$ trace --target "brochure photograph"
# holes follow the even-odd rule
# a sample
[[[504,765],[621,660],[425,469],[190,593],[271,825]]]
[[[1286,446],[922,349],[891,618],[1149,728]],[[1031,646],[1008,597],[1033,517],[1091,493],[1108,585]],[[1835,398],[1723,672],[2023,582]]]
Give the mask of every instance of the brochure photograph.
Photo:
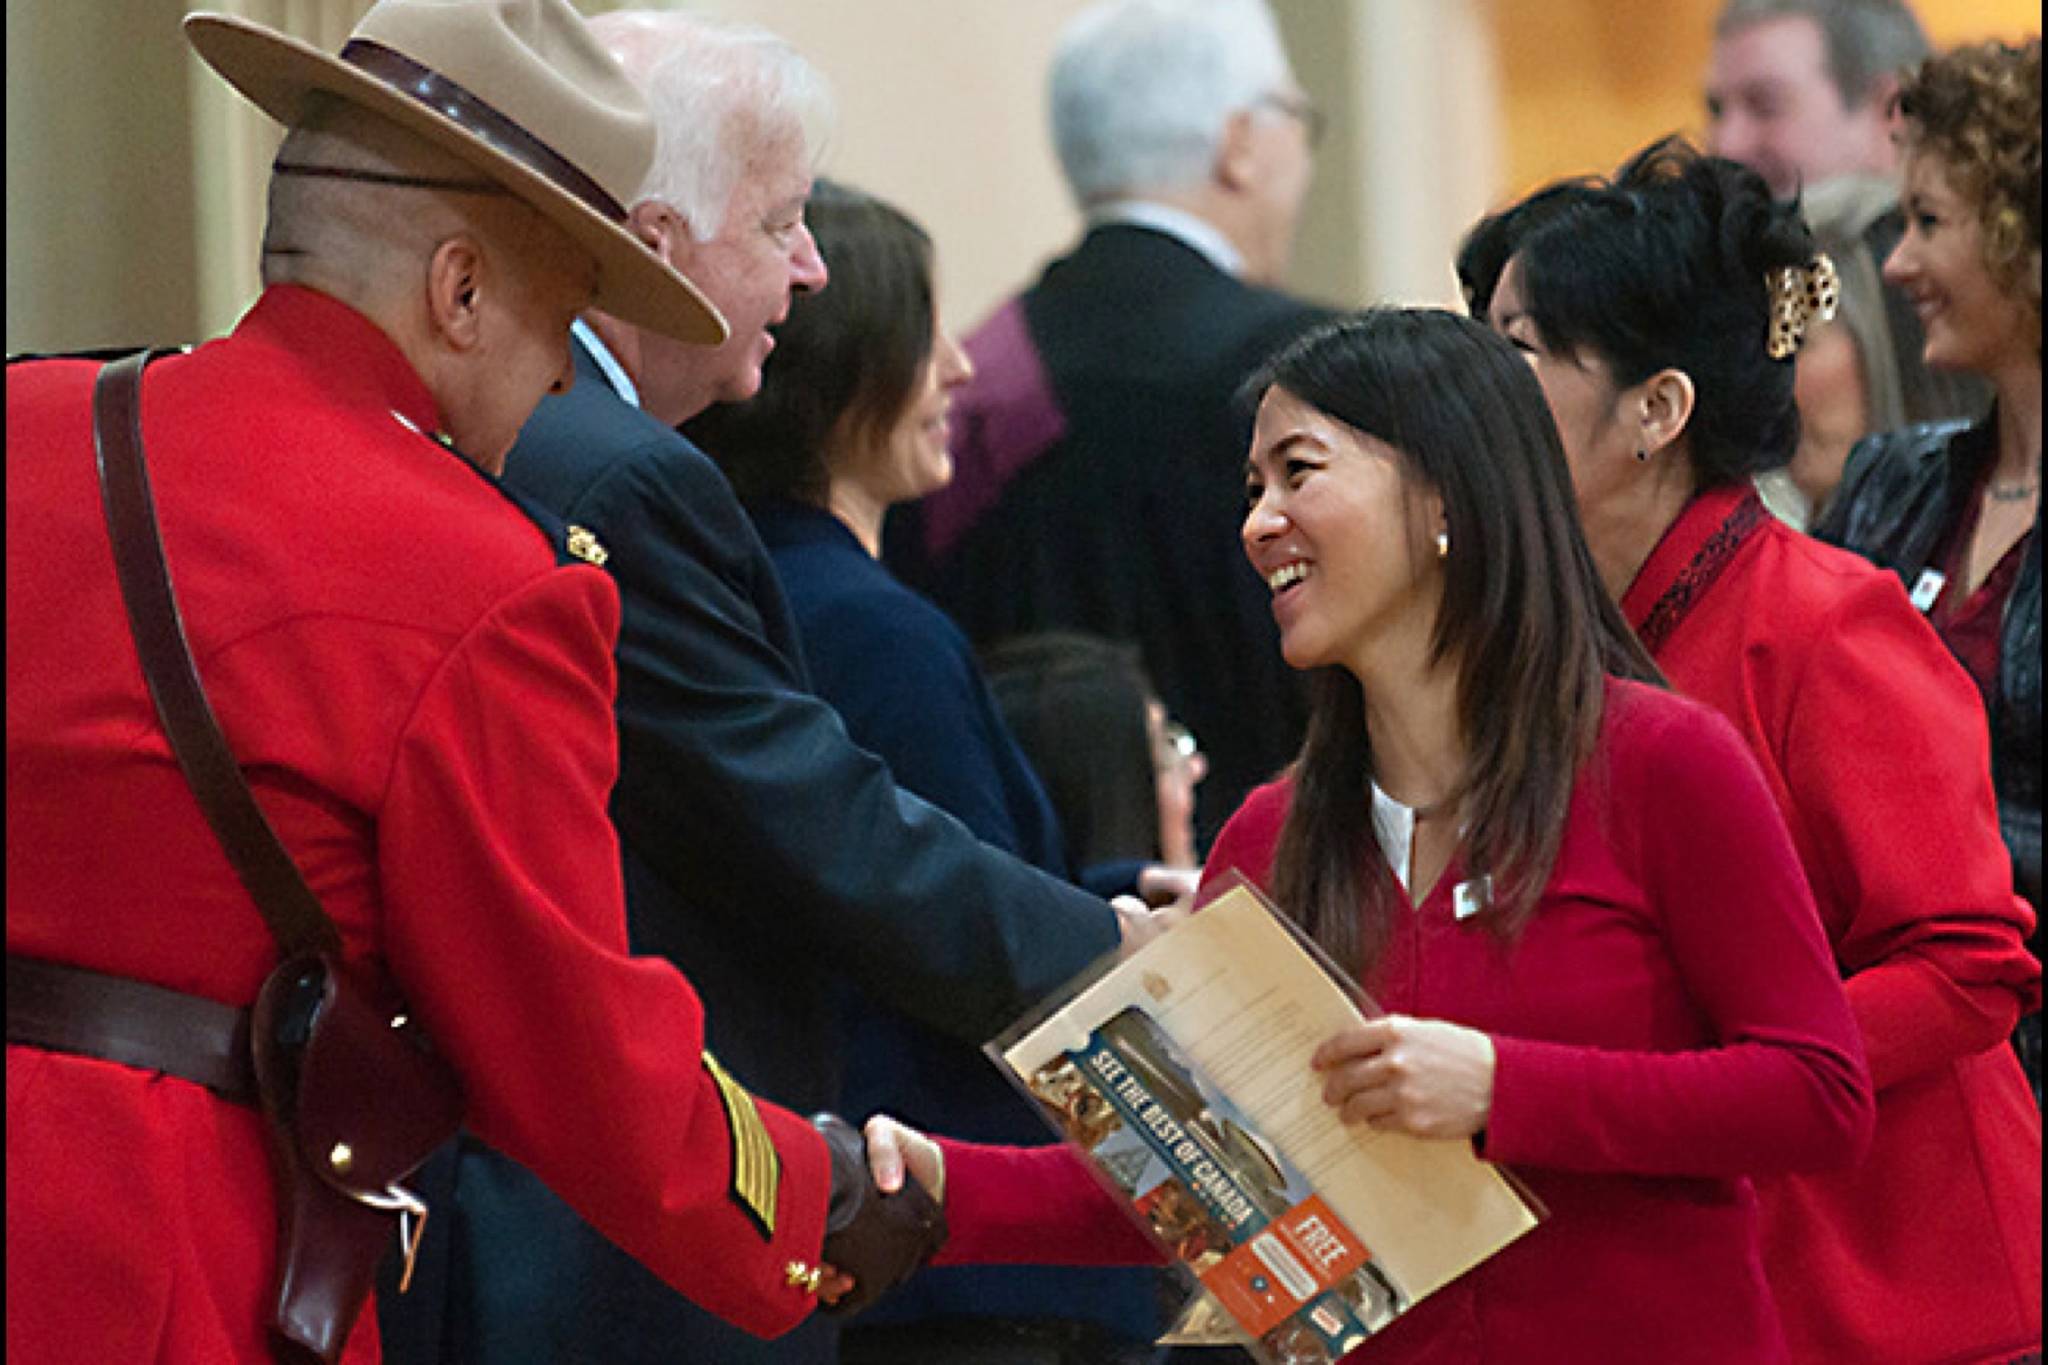
[[[1323,1040],[1374,1010],[1252,886],[1236,879],[1199,912],[1125,961],[1086,972],[986,1049],[1200,1291],[1167,1341],[1241,1344],[1266,1365],[1319,1365],[1339,1359],[1400,1313],[1534,1227],[1541,1212],[1504,1172],[1478,1158],[1467,1141],[1427,1140],[1344,1123],[1326,1104],[1308,1058]]]

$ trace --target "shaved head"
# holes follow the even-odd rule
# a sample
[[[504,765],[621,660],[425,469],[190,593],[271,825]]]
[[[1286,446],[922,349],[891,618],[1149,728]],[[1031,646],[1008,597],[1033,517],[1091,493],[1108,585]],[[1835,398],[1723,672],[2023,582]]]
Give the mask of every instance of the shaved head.
[[[538,215],[467,162],[354,105],[318,96],[284,140],[273,165],[261,265],[264,284],[293,283],[317,288],[368,312],[417,279],[418,267],[440,242],[465,231],[494,236]]]

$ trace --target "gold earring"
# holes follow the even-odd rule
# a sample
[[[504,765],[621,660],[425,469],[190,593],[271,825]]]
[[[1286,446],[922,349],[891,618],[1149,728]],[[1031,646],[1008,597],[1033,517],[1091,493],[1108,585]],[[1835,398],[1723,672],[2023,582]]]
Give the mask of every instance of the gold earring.
[[[1449,550],[1449,537],[1447,531],[1440,531],[1436,537],[1436,552],[1439,559],[1447,558]]]

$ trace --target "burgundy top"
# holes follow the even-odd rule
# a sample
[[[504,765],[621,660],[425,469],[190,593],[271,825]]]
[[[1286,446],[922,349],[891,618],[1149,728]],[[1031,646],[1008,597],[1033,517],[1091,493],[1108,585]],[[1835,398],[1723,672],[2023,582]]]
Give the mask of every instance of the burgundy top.
[[[1600,741],[1573,794],[1560,853],[1535,915],[1509,950],[1477,919],[1457,920],[1451,890],[1465,876],[1457,857],[1418,907],[1398,918],[1384,961],[1367,985],[1386,1009],[1455,1020],[1490,1033],[1499,1059],[1483,1155],[1512,1166],[1546,1205],[1552,1217],[1490,1260],[1419,1303],[1353,1354],[1357,1362],[1781,1362],[1786,1350],[1763,1276],[1750,1175],[1839,1164],[1857,1157],[1868,1137],[1872,1097],[1854,1025],[1785,829],[1743,744],[1719,716],[1671,693],[1614,682]],[[1151,1251],[1065,1149],[1019,1150],[948,1144],[949,1259],[1111,1261]],[[1285,781],[1259,788],[1225,828],[1208,864],[1208,880],[1234,868],[1264,886],[1292,789]]]
[[[1968,548],[1978,523],[1984,489],[1990,475],[1987,467],[1973,489],[1967,503],[1968,512],[1958,522],[1935,559],[1948,579],[1927,616],[1976,684],[1988,713],[1993,709],[1999,693],[2000,642],[2004,612],[2033,534],[2031,529],[2012,544],[1977,589],[1966,597],[1960,591]]]

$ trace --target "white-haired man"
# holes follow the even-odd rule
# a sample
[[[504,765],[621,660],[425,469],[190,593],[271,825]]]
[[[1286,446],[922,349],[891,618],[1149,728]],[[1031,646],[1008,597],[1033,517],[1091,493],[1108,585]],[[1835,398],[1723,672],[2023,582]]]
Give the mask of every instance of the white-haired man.
[[[402,1236],[328,1182],[385,1200],[443,1130],[421,1112],[443,1112],[526,1163],[654,1276],[753,1332],[785,1332],[814,1309],[841,1202],[870,1188],[861,1166],[792,1113],[756,1102],[705,1053],[702,1004],[670,964],[629,957],[619,851],[606,806],[616,773],[611,706],[618,599],[591,539],[524,511],[492,478],[538,400],[569,385],[569,323],[594,301],[648,329],[711,342],[725,330],[694,289],[621,226],[655,138],[644,104],[564,0],[381,0],[336,57],[239,18],[195,14],[185,29],[204,60],[289,129],[272,170],[261,297],[230,336],[141,368],[56,358],[10,365],[7,389],[7,1356],[20,1360],[141,1361],[373,1360],[379,1343],[360,1317],[376,1255]],[[422,1023],[454,1080],[406,1091],[389,1054],[401,1019]],[[176,702],[183,641],[205,689],[197,705]],[[273,1014],[251,1006],[324,982],[337,992]],[[208,698],[226,749],[209,782],[202,762]],[[168,561],[171,585],[153,594],[150,564]]]
[[[834,995],[844,982],[977,1046],[1120,939],[1120,919],[1106,904],[979,843],[958,823],[897,788],[883,763],[851,744],[835,712],[811,692],[789,613],[764,547],[717,467],[671,428],[709,403],[751,396],[793,290],[825,287],[827,275],[802,217],[827,104],[820,77],[774,35],[674,13],[601,15],[592,25],[646,93],[661,131],[659,152],[628,213],[641,240],[705,291],[730,323],[731,337],[716,349],[676,345],[613,311],[592,310],[577,327],[575,390],[543,402],[507,462],[506,483],[603,541],[624,608],[618,656],[621,775],[612,810],[621,837],[633,945],[681,963],[721,1018],[709,1042],[728,1067],[761,1093],[801,1109],[833,1105],[842,1062]],[[570,1210],[508,1161],[472,1148],[457,1163],[459,1230],[442,1352],[471,1361],[830,1361],[837,1353],[831,1324],[818,1320],[771,1344],[748,1338],[689,1305],[577,1221]],[[1135,932],[1146,930],[1142,905],[1122,908]]]
[[[1079,245],[966,341],[978,375],[955,399],[954,483],[896,518],[887,543],[890,562],[947,609],[979,644],[1042,629],[1075,629],[1136,643],[1168,709],[1197,735],[1211,766],[1198,794],[1197,827],[1205,845],[1249,789],[1292,759],[1307,715],[1300,681],[1281,662],[1267,591],[1237,549],[1249,415],[1233,407],[1236,387],[1260,358],[1325,314],[1272,288],[1285,275],[1321,118],[1295,79],[1265,0],[1114,0],[1082,12],[1060,37],[1050,77],[1052,125],[1061,165],[1089,229]]]

